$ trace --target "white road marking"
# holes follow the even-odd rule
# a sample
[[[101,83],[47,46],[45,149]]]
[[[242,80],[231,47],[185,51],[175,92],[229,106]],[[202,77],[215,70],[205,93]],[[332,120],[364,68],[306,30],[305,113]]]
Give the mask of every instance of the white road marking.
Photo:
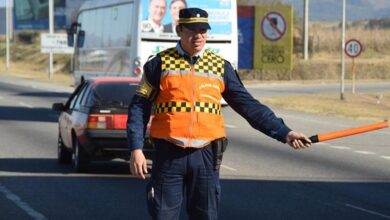
[[[29,108],[33,108],[33,106],[22,102],[19,102],[18,104],[25,107]]]
[[[329,146],[330,144],[329,143],[319,142],[314,144],[319,145]]]
[[[388,132],[381,130],[383,131],[373,131],[380,134],[390,135],[390,132]]]
[[[390,160],[390,156],[386,156],[382,155],[381,157],[380,155],[380,158],[386,159]]]
[[[377,154],[375,152],[365,151],[360,151],[358,150],[353,152],[366,155],[372,155]]]
[[[230,128],[238,128],[236,126],[228,124],[225,124],[225,127]]]
[[[221,165],[221,167],[232,171],[237,171],[237,169],[224,165]]]
[[[0,192],[4,194],[7,199],[8,199],[24,211],[35,220],[46,220],[46,217],[42,214],[36,211],[26,203],[20,199],[17,195],[13,193],[4,186],[1,183],[0,186]]]
[[[343,150],[347,150],[352,149],[350,147],[342,146],[328,146],[335,149]]]
[[[370,210],[366,209],[356,206],[349,204],[345,204],[345,206],[358,210],[374,215],[379,216],[386,219],[390,219],[390,216],[377,212]]]

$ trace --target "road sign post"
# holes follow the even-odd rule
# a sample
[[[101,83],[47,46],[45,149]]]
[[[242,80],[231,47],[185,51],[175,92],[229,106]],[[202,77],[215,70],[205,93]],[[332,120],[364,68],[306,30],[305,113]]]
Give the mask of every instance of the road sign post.
[[[346,55],[352,58],[352,93],[355,94],[355,83],[356,79],[355,66],[355,58],[359,56],[361,54],[362,50],[362,45],[358,40],[354,39],[351,39],[347,41],[345,45],[345,51]]]
[[[340,100],[344,100],[344,93],[345,87],[344,87],[345,69],[344,57],[345,43],[345,29],[346,11],[346,0],[342,0],[342,22],[341,41],[341,49],[342,47],[341,54],[341,64],[340,83]]]

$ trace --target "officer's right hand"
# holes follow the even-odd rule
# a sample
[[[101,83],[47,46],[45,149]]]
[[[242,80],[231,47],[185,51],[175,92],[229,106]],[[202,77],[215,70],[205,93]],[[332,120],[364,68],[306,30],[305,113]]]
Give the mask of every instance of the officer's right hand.
[[[144,155],[141,149],[136,149],[132,151],[130,159],[130,165],[129,163],[131,173],[137,177],[143,179],[145,179],[145,173],[146,175],[148,173],[147,168],[147,163]]]

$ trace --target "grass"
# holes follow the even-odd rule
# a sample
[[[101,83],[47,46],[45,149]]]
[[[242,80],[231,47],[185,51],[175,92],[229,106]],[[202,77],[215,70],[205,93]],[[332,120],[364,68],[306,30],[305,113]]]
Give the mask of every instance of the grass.
[[[368,93],[344,94],[344,100],[340,100],[340,94],[326,94],[304,95],[273,97],[262,97],[261,101],[269,106],[279,108],[290,110],[312,113],[324,115],[348,117],[356,120],[371,121],[381,121],[385,119],[390,119],[390,92],[386,92],[384,93]]]

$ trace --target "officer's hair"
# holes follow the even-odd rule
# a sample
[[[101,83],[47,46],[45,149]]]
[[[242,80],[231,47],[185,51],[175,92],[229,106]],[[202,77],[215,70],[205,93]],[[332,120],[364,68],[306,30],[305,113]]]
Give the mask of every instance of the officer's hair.
[[[178,27],[180,30],[181,31],[183,31],[183,25],[181,24],[179,24]]]

